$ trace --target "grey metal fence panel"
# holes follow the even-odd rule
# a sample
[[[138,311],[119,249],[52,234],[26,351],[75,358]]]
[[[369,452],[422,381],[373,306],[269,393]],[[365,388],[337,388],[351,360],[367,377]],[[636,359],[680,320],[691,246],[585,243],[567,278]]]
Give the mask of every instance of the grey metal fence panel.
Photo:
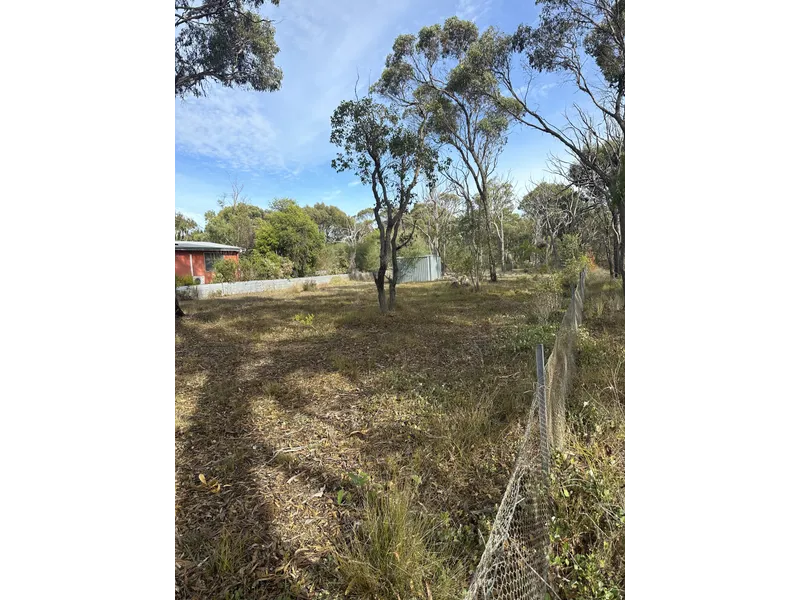
[[[426,255],[426,256],[407,258],[398,258],[399,275],[398,279],[398,283],[434,281],[441,278],[441,262],[439,258],[433,255]]]

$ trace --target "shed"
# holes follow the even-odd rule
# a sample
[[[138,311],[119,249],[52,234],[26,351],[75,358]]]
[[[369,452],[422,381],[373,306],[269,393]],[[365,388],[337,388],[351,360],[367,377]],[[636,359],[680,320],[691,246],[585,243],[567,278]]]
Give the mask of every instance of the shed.
[[[242,249],[238,247],[208,242],[182,241],[175,241],[175,276],[192,276],[196,283],[213,283],[213,263],[220,259],[239,261],[239,255]]]
[[[435,281],[442,277],[440,257],[431,254],[417,257],[398,257],[399,277],[397,283]]]

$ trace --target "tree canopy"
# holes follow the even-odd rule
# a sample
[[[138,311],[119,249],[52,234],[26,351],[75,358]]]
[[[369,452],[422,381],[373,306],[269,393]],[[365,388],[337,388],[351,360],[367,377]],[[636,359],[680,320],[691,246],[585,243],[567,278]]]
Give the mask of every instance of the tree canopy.
[[[311,218],[317,225],[319,229],[325,236],[327,243],[332,243],[344,241],[347,236],[350,225],[350,217],[343,211],[335,206],[322,203],[315,203],[314,206],[306,206],[305,209]]]
[[[265,0],[175,0],[175,95],[182,97],[189,95],[200,96],[204,94],[206,82],[213,80],[227,87],[239,86],[261,91],[275,91],[279,89],[282,81],[282,70],[275,65],[274,60],[279,50],[274,38],[275,31],[271,21],[260,16],[257,10],[265,4]],[[280,0],[268,0],[274,5],[278,6]]]
[[[292,261],[296,274],[301,277],[312,271],[325,242],[325,238],[307,212],[290,199],[280,199],[273,202],[271,211],[266,214],[255,236],[255,248],[257,252],[266,255],[273,252]]]
[[[175,240],[186,240],[191,239],[192,235],[193,234],[198,231],[197,223],[192,219],[185,216],[179,212],[175,212]]]

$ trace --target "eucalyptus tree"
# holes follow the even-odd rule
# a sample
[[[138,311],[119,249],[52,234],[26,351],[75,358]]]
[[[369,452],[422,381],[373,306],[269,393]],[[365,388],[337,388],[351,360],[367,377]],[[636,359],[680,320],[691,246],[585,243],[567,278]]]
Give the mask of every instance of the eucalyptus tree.
[[[502,180],[495,178],[490,181],[487,187],[487,197],[488,213],[499,247],[501,270],[506,272],[507,256],[505,226],[516,206],[514,186],[508,179]]]
[[[189,240],[193,234],[198,231],[197,223],[192,219],[179,212],[175,212],[175,240]]]
[[[470,48],[478,39],[478,30],[473,22],[451,17],[444,23],[422,28],[417,35],[407,34],[398,36],[394,42],[392,54],[387,57],[384,71],[374,87],[380,94],[404,106],[420,108],[431,115],[430,129],[437,143],[452,149],[457,159],[464,164],[477,191],[478,205],[483,214],[487,241],[491,238],[487,200],[487,186],[496,167],[499,156],[506,143],[509,121],[505,111],[497,107],[493,99],[499,92],[494,76],[487,69],[480,73],[464,66]],[[496,281],[497,277],[492,246],[487,245],[491,281]]]
[[[349,272],[353,274],[356,270],[356,258],[359,245],[372,230],[372,220],[374,216],[372,209],[368,208],[360,211],[355,215],[347,217],[344,241],[348,244],[349,254]]]
[[[606,202],[619,224],[618,257],[620,275],[624,278],[625,206],[624,191],[625,104],[625,0],[536,0],[541,9],[537,25],[520,25],[514,34],[506,35],[490,26],[471,47],[462,65],[475,78],[485,78],[488,70],[498,83],[498,88],[490,90],[497,106],[514,121],[560,140],[570,156],[563,166],[566,171],[569,163],[577,163],[596,178],[595,190],[605,195]],[[565,115],[565,124],[557,125],[545,116],[536,102],[536,75],[547,72],[560,74],[577,89],[588,109],[576,102]]]
[[[416,204],[412,212],[418,224],[418,228],[422,234],[431,252],[441,260],[442,275],[446,272],[447,264],[447,246],[452,233],[453,221],[459,206],[459,198],[450,191],[441,192],[436,186],[430,186],[428,194],[423,201]]]
[[[399,237],[403,217],[408,213],[416,196],[415,189],[423,174],[432,182],[436,163],[436,153],[427,142],[429,115],[418,107],[404,110],[378,102],[371,95],[364,98],[341,102],[331,117],[331,143],[341,149],[331,166],[339,172],[352,170],[363,184],[370,186],[374,198],[373,215],[379,232],[380,248],[379,268],[374,275],[381,313],[393,312],[396,302],[396,288],[399,271],[397,252],[413,239],[414,229],[403,239]],[[386,298],[385,283],[388,278],[390,297]],[[391,261],[392,275],[386,276]]]
[[[536,231],[542,241],[547,244],[546,248],[554,261],[558,262],[557,240],[567,233],[576,233],[579,222],[582,217],[591,207],[578,192],[565,185],[557,183],[541,182],[525,195],[520,202],[520,210],[537,225]]]
[[[262,18],[257,10],[265,4],[265,0],[175,0],[175,95],[183,98],[187,95],[202,96],[209,81],[214,81],[228,87],[239,86],[261,91],[275,91],[279,89],[282,81],[282,70],[275,65],[274,60],[279,49],[275,41],[275,30],[271,20]],[[280,0],[268,0],[272,4],[278,6]]]

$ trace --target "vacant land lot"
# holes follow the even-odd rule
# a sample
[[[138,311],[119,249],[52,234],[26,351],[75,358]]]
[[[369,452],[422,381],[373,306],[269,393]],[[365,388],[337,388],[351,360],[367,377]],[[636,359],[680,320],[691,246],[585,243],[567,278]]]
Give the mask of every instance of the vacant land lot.
[[[398,312],[391,316],[380,316],[373,284],[353,283],[313,290],[183,303],[187,317],[176,322],[176,598],[306,598],[349,597],[456,598],[467,585],[508,479],[533,393],[533,349],[537,342],[551,343],[560,314],[545,315],[533,298],[534,276],[514,276],[486,286],[478,293],[440,283],[402,285],[398,290]]]

